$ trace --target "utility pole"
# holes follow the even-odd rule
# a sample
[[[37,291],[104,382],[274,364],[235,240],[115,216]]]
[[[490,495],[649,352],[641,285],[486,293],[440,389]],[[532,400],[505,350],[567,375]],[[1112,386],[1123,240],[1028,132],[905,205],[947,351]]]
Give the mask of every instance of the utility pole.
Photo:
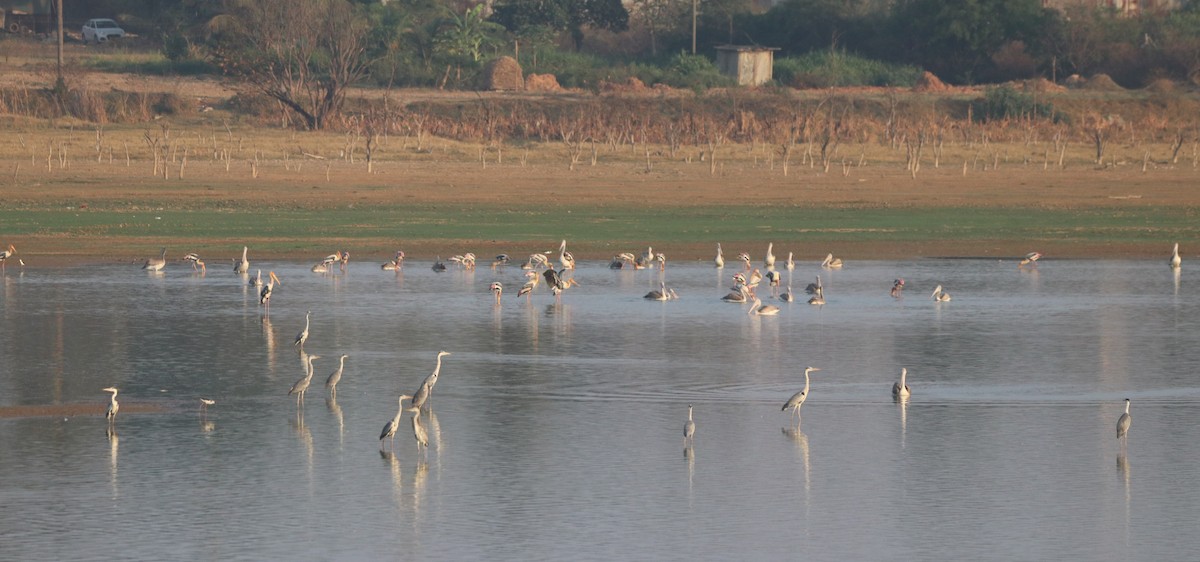
[[[64,33],[62,0],[57,0],[56,4],[57,18],[57,71],[56,90],[60,92],[65,92],[65,84],[63,75],[64,55]]]
[[[694,56],[697,52],[696,40],[697,36],[697,26],[698,0],[692,0],[692,39],[691,52]]]

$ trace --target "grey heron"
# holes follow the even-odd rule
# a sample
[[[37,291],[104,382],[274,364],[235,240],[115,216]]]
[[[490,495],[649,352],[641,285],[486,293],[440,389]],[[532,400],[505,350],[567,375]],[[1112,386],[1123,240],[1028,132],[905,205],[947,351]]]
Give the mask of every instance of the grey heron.
[[[311,309],[306,314],[306,324],[302,331],[299,332],[295,338],[294,343],[299,349],[303,349],[303,345],[309,337]]]
[[[398,410],[395,416],[385,424],[379,437],[380,443],[380,449],[383,450],[383,441],[386,437],[392,439],[393,450],[394,448],[394,437],[404,410],[403,405],[403,400],[412,396],[402,394],[398,400]]]
[[[688,404],[688,419],[685,423],[684,428],[684,439],[685,443],[693,441],[696,428],[693,418],[693,404]]]
[[[339,358],[339,366],[326,380],[325,386],[329,391],[331,398],[336,398],[336,387],[342,377],[344,370],[344,365],[345,361],[349,356],[345,354],[341,354]]]
[[[442,362],[442,357],[451,355],[451,353],[446,351],[440,351],[437,356],[436,365],[434,371],[428,376],[424,380],[416,392],[413,396],[411,401],[413,408],[419,411],[426,404],[437,381],[440,375],[440,370]]]
[[[911,394],[910,389],[906,383],[907,369],[902,367],[899,381],[895,383],[892,388],[892,394],[895,399],[901,399],[908,398]]]
[[[1175,242],[1173,250],[1172,256],[1169,262],[1170,267],[1177,269],[1181,267],[1181,258],[1179,254],[1179,244]]]
[[[428,433],[424,426],[420,422],[420,413],[414,413],[411,417],[412,427],[414,439],[417,443],[418,453],[423,453],[427,457],[428,439]]]
[[[1122,440],[1123,443],[1127,441],[1127,436],[1131,423],[1131,415],[1129,411],[1130,407],[1130,398],[1125,398],[1125,409],[1123,414],[1119,418],[1116,425],[1116,432],[1118,440]]]
[[[146,261],[142,269],[157,272],[163,270],[166,264],[166,260],[165,258],[167,250],[164,246],[161,250],[161,254],[159,258],[153,258],[146,260]]]
[[[302,404],[305,393],[309,387],[314,373],[312,362],[321,357],[318,355],[309,355],[307,362],[307,371],[305,376],[294,383],[288,391],[288,395],[296,394],[297,398],[297,407]]]
[[[791,408],[793,417],[798,416],[800,408],[807,398],[810,386],[810,374],[822,369],[811,367],[807,367],[804,372],[805,378],[805,385],[803,389],[792,396],[786,401],[781,410],[785,411]]]
[[[111,399],[106,411],[106,418],[109,424],[114,423],[117,414],[119,410],[119,404],[116,398],[118,393],[118,389],[114,387],[103,388],[102,391],[111,393]]]

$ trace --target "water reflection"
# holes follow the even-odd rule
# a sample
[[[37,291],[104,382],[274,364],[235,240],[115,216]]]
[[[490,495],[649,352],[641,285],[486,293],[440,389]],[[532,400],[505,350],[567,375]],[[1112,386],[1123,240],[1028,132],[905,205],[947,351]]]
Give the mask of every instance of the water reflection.
[[[809,493],[811,490],[811,469],[808,437],[797,424],[796,426],[781,428],[784,435],[793,441],[803,472],[805,496],[806,507],[808,504]]]
[[[341,407],[337,402],[335,395],[330,395],[326,397],[326,404],[327,408],[334,416],[337,423],[338,433],[339,447],[344,446],[344,433],[345,425],[343,412]]]
[[[119,496],[118,479],[118,469],[119,437],[116,428],[111,424],[107,426],[106,434],[110,447],[110,464],[109,469],[111,497],[116,500]]]
[[[1124,518],[1125,544],[1130,546],[1131,538],[1131,530],[1130,526],[1131,514],[1131,470],[1126,451],[1122,450],[1117,457],[1116,462],[1118,474],[1122,482],[1124,494]]]

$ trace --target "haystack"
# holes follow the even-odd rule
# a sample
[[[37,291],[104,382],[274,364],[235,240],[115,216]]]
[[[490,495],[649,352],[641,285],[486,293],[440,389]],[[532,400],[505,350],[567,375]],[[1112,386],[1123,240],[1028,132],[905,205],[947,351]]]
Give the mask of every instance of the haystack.
[[[1063,92],[1067,90],[1066,87],[1056,84],[1045,78],[1040,77],[1021,81],[1019,83],[1021,89],[1027,92],[1037,92],[1041,93],[1054,92]]]
[[[516,91],[524,89],[523,72],[519,64],[513,57],[503,56],[488,62],[483,69],[483,89],[490,90]]]
[[[525,81],[525,87],[527,91],[544,92],[557,92],[563,90],[558,82],[555,75],[551,74],[530,74]]]
[[[1114,81],[1106,74],[1097,74],[1088,79],[1085,87],[1087,90],[1100,91],[1118,91],[1124,89]]]
[[[1073,74],[1064,81],[1065,86],[1072,89],[1077,89],[1084,88],[1088,81],[1078,74]]]
[[[1177,88],[1174,82],[1165,78],[1161,78],[1153,80],[1144,89],[1150,92],[1163,94],[1167,94],[1175,92]]]
[[[913,87],[913,91],[920,92],[941,92],[949,90],[945,83],[941,81],[938,77],[929,71],[925,71]]]

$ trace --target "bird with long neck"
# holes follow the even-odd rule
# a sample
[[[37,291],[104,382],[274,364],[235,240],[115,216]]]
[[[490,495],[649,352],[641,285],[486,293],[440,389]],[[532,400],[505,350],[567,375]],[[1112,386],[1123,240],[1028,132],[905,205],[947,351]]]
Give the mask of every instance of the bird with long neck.
[[[776,260],[776,258],[772,251],[773,249],[773,243],[769,243],[768,248],[766,254],[764,258],[764,264],[768,269],[773,268]]]
[[[379,437],[381,451],[383,448],[383,440],[386,438],[392,438],[392,446],[394,450],[394,437],[404,410],[403,404],[403,400],[412,397],[408,395],[402,394],[398,400],[398,410],[394,418],[386,423]]]
[[[685,443],[693,442],[696,426],[693,419],[693,405],[689,404],[688,409],[688,419],[685,423],[684,430],[684,439]]]
[[[777,315],[780,311],[779,307],[772,305],[763,305],[761,299],[755,297],[752,305],[748,313],[748,314],[752,316],[773,315]]]
[[[298,333],[293,344],[299,348],[298,349],[302,350],[305,343],[309,336],[311,309],[306,314],[306,324],[302,331]]]
[[[420,421],[420,415],[418,413],[411,416],[413,435],[417,444],[418,452],[427,455],[428,441],[428,433],[427,431]]]
[[[906,383],[907,368],[902,368],[899,381],[894,384],[892,390],[893,397],[896,399],[901,399],[908,398],[911,394],[910,389]]]
[[[103,388],[102,391],[111,393],[111,399],[106,411],[106,418],[109,424],[115,423],[114,422],[120,406],[117,400],[118,389],[114,387]]]
[[[1130,399],[1126,398],[1125,401],[1125,411],[1118,419],[1116,427],[1117,438],[1124,443],[1127,437],[1127,434],[1131,424],[1131,415],[1129,411],[1130,407]]]
[[[489,286],[489,290],[494,294],[495,302],[498,306],[501,301],[501,296],[503,291],[503,287],[502,282],[496,281]]]
[[[142,269],[157,272],[162,270],[166,264],[165,256],[166,256],[167,249],[163,247],[159,258],[152,258],[147,260]]]
[[[1179,244],[1175,242],[1174,246],[1172,256],[1170,260],[1169,265],[1173,268],[1177,269],[1181,267],[1181,258],[1179,254]]]
[[[292,386],[289,390],[288,395],[297,394],[297,407],[303,403],[304,395],[310,385],[314,373],[314,369],[312,362],[321,357],[318,355],[308,355],[306,376],[297,381]]]
[[[559,250],[560,254],[559,259],[560,263],[564,269],[575,269],[575,260],[572,254],[566,250],[566,240],[563,239]]]
[[[260,292],[260,304],[266,306],[268,314],[269,312],[269,304],[274,288],[277,283],[281,285],[281,283],[273,271],[269,273],[269,280],[262,288]]]
[[[242,256],[240,261],[235,261],[233,271],[237,274],[248,274],[250,264],[248,258],[248,246],[244,246]]]
[[[0,270],[7,266],[6,265],[7,260],[15,255],[16,251],[14,245],[9,244],[7,249],[4,251],[0,251]]]
[[[717,245],[717,253],[714,259],[715,268],[719,269],[723,268],[725,264],[722,249],[719,242]]]
[[[339,366],[327,379],[325,386],[329,391],[331,398],[336,399],[336,388],[343,374],[345,361],[349,356],[343,353],[339,358]]]
[[[781,411],[792,409],[793,417],[798,417],[800,408],[807,398],[810,387],[810,374],[820,370],[819,368],[807,367],[804,372],[805,378],[805,385],[803,389],[792,396],[785,403]]]

